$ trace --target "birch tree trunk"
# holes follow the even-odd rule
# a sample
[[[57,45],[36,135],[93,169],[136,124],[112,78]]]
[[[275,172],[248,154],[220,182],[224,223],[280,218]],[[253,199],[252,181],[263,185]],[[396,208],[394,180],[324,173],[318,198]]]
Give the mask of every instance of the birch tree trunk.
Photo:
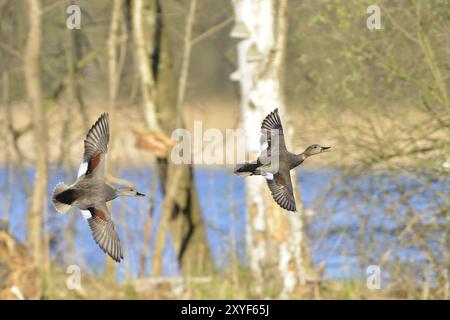
[[[246,131],[246,147],[251,158],[255,159],[260,152],[260,125],[265,116],[278,107],[281,119],[286,120],[282,83],[287,25],[287,0],[279,0],[276,9],[272,0],[233,0],[235,16],[235,25],[230,35],[241,40],[237,45],[238,69],[231,78],[240,82],[241,96],[241,127]],[[304,238],[303,227],[301,197],[296,197],[298,212],[292,213],[281,209],[274,201],[263,177],[253,177],[246,180],[247,214],[247,226],[246,235],[247,257],[253,277],[256,295],[262,295],[265,290],[270,289],[280,292],[280,297],[287,297],[292,294],[297,286],[304,283],[307,261],[302,251]],[[292,133],[286,121],[283,121],[286,143],[290,150]],[[291,177],[295,187],[295,174]]]
[[[42,215],[47,193],[48,155],[47,142],[47,131],[45,115],[42,104],[39,74],[39,56],[41,44],[41,17],[40,4],[38,0],[30,0],[28,3],[28,16],[29,26],[25,56],[25,63],[24,70],[28,100],[32,112],[35,155],[35,167],[34,186],[31,197],[31,203],[28,214],[28,241],[32,251],[33,258],[37,266],[42,266],[44,254],[42,238]]]

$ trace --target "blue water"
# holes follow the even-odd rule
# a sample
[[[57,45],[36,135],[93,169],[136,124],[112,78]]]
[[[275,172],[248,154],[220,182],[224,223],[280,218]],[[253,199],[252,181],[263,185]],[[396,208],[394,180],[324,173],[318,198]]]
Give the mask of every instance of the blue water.
[[[390,258],[422,264],[426,263],[426,257],[420,249],[402,245],[402,240],[396,245],[396,235],[404,226],[403,222],[407,218],[408,210],[400,204],[390,213],[388,204],[398,199],[399,192],[387,176],[377,173],[357,177],[341,183],[360,185],[361,191],[350,195],[343,192],[340,197],[335,187],[330,193],[327,188],[332,179],[339,179],[340,172],[336,169],[324,168],[316,170],[299,170],[298,178],[305,208],[315,212],[307,221],[307,229],[309,248],[314,264],[326,263],[324,277],[342,279],[363,276],[367,265],[377,263],[384,252],[389,249],[393,252]],[[194,172],[208,239],[215,267],[220,270],[229,264],[233,250],[241,262],[245,263],[244,238],[245,234],[245,180],[235,176],[227,169],[198,169]],[[127,276],[136,277],[138,273],[144,222],[148,217],[149,199],[125,197],[113,201],[112,216],[119,228],[119,235],[125,245],[125,261],[118,266],[118,280]],[[22,173],[15,169],[8,175],[4,167],[0,172],[0,219],[4,219],[7,200],[11,196],[10,217],[10,230],[21,242],[26,240],[26,214],[29,201],[25,195]],[[103,272],[105,257],[92,238],[88,227],[77,210],[75,224],[75,262],[90,273],[99,274]],[[442,224],[449,224],[448,219],[430,214],[437,206],[445,206],[445,196],[430,203],[431,196],[438,192],[448,194],[448,181],[431,181],[426,193],[419,193],[408,199],[408,204],[414,209],[424,213],[420,223],[425,223],[432,218]],[[64,235],[69,223],[69,216],[56,213],[51,204],[47,201],[45,226],[54,236],[51,240],[51,252],[54,259],[64,265],[66,260]],[[153,173],[150,168],[143,167],[124,170],[116,169],[115,175],[133,181],[141,192],[149,194]],[[159,221],[162,197],[160,188],[152,198],[155,207],[152,225],[152,233],[146,265],[149,271],[151,264],[151,252]],[[170,238],[164,252],[164,275],[179,274],[175,253]],[[53,188],[58,182],[67,180],[65,171],[52,166],[47,199],[49,199]],[[410,191],[421,186],[420,182],[401,176],[397,180],[400,185]],[[430,246],[436,246],[436,252],[447,249],[430,240]],[[32,182],[33,170],[28,168],[25,173]],[[361,252],[365,252],[366,261],[361,265]],[[361,221],[365,222],[366,230],[361,230]],[[349,199],[357,204],[349,207]],[[72,182],[76,175],[75,170],[72,175]],[[234,246],[230,239],[235,239]]]

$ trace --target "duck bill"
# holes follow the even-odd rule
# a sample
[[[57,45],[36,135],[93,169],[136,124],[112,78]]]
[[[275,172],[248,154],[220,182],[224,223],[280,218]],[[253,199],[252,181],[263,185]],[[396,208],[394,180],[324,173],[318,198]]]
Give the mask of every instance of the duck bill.
[[[330,151],[331,147],[322,147],[321,151],[323,152],[327,152],[331,151],[331,149]]]
[[[139,196],[145,196],[145,194],[138,192],[136,192],[136,195]]]

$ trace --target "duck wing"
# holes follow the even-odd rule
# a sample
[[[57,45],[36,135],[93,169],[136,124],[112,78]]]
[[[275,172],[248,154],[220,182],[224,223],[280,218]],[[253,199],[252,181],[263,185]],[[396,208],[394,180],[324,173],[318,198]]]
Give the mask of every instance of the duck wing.
[[[295,198],[293,192],[293,188],[289,171],[282,170],[272,176],[274,177],[266,177],[267,184],[271,192],[273,198],[279,206],[289,211],[296,211],[296,207]]]
[[[117,262],[120,262],[123,258],[123,254],[118,234],[114,223],[112,219],[108,209],[105,203],[101,203],[89,208],[88,209],[91,215],[92,216],[86,220],[89,226],[94,239],[101,249]]]
[[[268,114],[263,121],[261,127],[261,137],[260,141],[263,149],[262,155],[264,156],[271,157],[272,154],[279,154],[286,150],[284,135],[282,124],[278,112],[278,108]]]
[[[109,117],[107,113],[103,113],[89,131],[84,142],[84,151],[83,162],[80,167],[78,177],[84,174],[87,176],[91,176],[95,175],[103,178],[104,172],[105,161],[107,153],[110,134],[109,133]]]

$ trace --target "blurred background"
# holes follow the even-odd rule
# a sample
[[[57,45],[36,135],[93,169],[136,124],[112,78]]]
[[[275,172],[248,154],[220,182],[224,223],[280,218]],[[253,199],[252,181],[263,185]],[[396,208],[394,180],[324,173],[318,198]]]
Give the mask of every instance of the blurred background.
[[[109,1],[25,0],[16,1],[0,0],[0,299],[241,299],[264,298],[313,299],[448,299],[450,256],[450,0],[359,1],[267,0],[119,0]],[[277,106],[280,110],[289,149],[298,154],[313,142],[334,148],[332,152],[309,159],[293,173],[299,212],[291,213],[276,207],[262,179],[234,177],[232,164],[221,161],[213,164],[175,165],[171,162],[172,132],[175,128],[193,129],[194,121],[202,121],[203,130],[214,128],[226,135],[226,129],[245,129],[248,157],[255,156],[261,120]],[[102,112],[110,112],[111,140],[106,172],[107,182],[116,185],[134,183],[139,191],[147,194],[146,199],[122,198],[113,202],[111,209],[125,253],[125,260],[117,265],[97,247],[78,209],[61,216],[50,203],[53,188],[59,181],[74,182],[82,157],[84,136]],[[222,150],[234,139],[228,137],[219,143],[203,141],[203,149]],[[81,287],[68,286],[68,279],[74,276],[72,264],[81,270]],[[369,28],[377,12],[367,8],[374,3],[379,10],[380,28]],[[78,4],[80,21],[77,29],[76,10],[68,6]],[[379,274],[380,286],[369,284]],[[370,265],[381,272],[367,273]]]

